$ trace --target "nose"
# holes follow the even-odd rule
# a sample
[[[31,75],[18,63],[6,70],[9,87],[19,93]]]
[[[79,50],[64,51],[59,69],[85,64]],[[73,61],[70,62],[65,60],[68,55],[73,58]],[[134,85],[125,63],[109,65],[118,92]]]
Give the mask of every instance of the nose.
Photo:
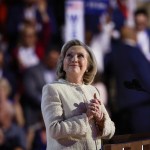
[[[75,54],[72,58],[72,62],[77,62],[78,59],[76,55]]]

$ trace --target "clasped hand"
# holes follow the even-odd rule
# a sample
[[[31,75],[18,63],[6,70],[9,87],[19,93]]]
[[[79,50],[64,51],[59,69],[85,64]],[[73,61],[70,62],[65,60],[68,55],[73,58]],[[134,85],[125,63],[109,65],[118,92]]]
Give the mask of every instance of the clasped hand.
[[[102,111],[101,108],[101,102],[98,98],[97,100],[96,94],[95,92],[94,96],[94,100],[93,98],[88,105],[86,114],[87,114],[88,119],[90,120],[94,118],[95,118],[97,122],[99,122],[103,119],[103,115],[104,116]]]

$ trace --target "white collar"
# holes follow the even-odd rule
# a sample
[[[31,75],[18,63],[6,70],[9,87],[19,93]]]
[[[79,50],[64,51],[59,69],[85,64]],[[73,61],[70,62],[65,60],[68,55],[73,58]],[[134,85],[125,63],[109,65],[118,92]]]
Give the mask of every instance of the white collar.
[[[72,83],[66,80],[61,78],[62,79],[57,79],[59,80],[55,82],[58,82],[63,83],[75,86],[80,86],[84,85],[84,83],[80,84],[74,83]]]

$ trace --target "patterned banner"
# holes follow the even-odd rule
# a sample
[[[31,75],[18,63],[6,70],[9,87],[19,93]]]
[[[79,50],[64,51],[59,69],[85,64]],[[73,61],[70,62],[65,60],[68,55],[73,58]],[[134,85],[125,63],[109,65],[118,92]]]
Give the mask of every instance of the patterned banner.
[[[84,2],[81,0],[68,0],[67,2],[66,0],[65,7],[65,33],[64,31],[65,37],[65,42],[70,40],[73,39],[77,39],[83,42],[84,42]]]

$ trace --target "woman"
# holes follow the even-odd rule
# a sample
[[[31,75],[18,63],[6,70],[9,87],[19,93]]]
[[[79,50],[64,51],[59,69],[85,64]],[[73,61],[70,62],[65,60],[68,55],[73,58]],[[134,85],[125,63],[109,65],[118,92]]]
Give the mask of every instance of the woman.
[[[104,106],[101,102],[98,90],[90,84],[92,82],[97,71],[95,58],[92,52],[88,46],[77,40],[71,40],[65,44],[62,48],[60,58],[58,64],[57,71],[58,81],[51,84],[48,84],[43,87],[42,96],[42,102],[41,107],[44,120],[46,126],[47,142],[47,150],[99,150],[101,147],[101,138],[111,138],[115,132],[115,128],[114,124],[111,120]]]

